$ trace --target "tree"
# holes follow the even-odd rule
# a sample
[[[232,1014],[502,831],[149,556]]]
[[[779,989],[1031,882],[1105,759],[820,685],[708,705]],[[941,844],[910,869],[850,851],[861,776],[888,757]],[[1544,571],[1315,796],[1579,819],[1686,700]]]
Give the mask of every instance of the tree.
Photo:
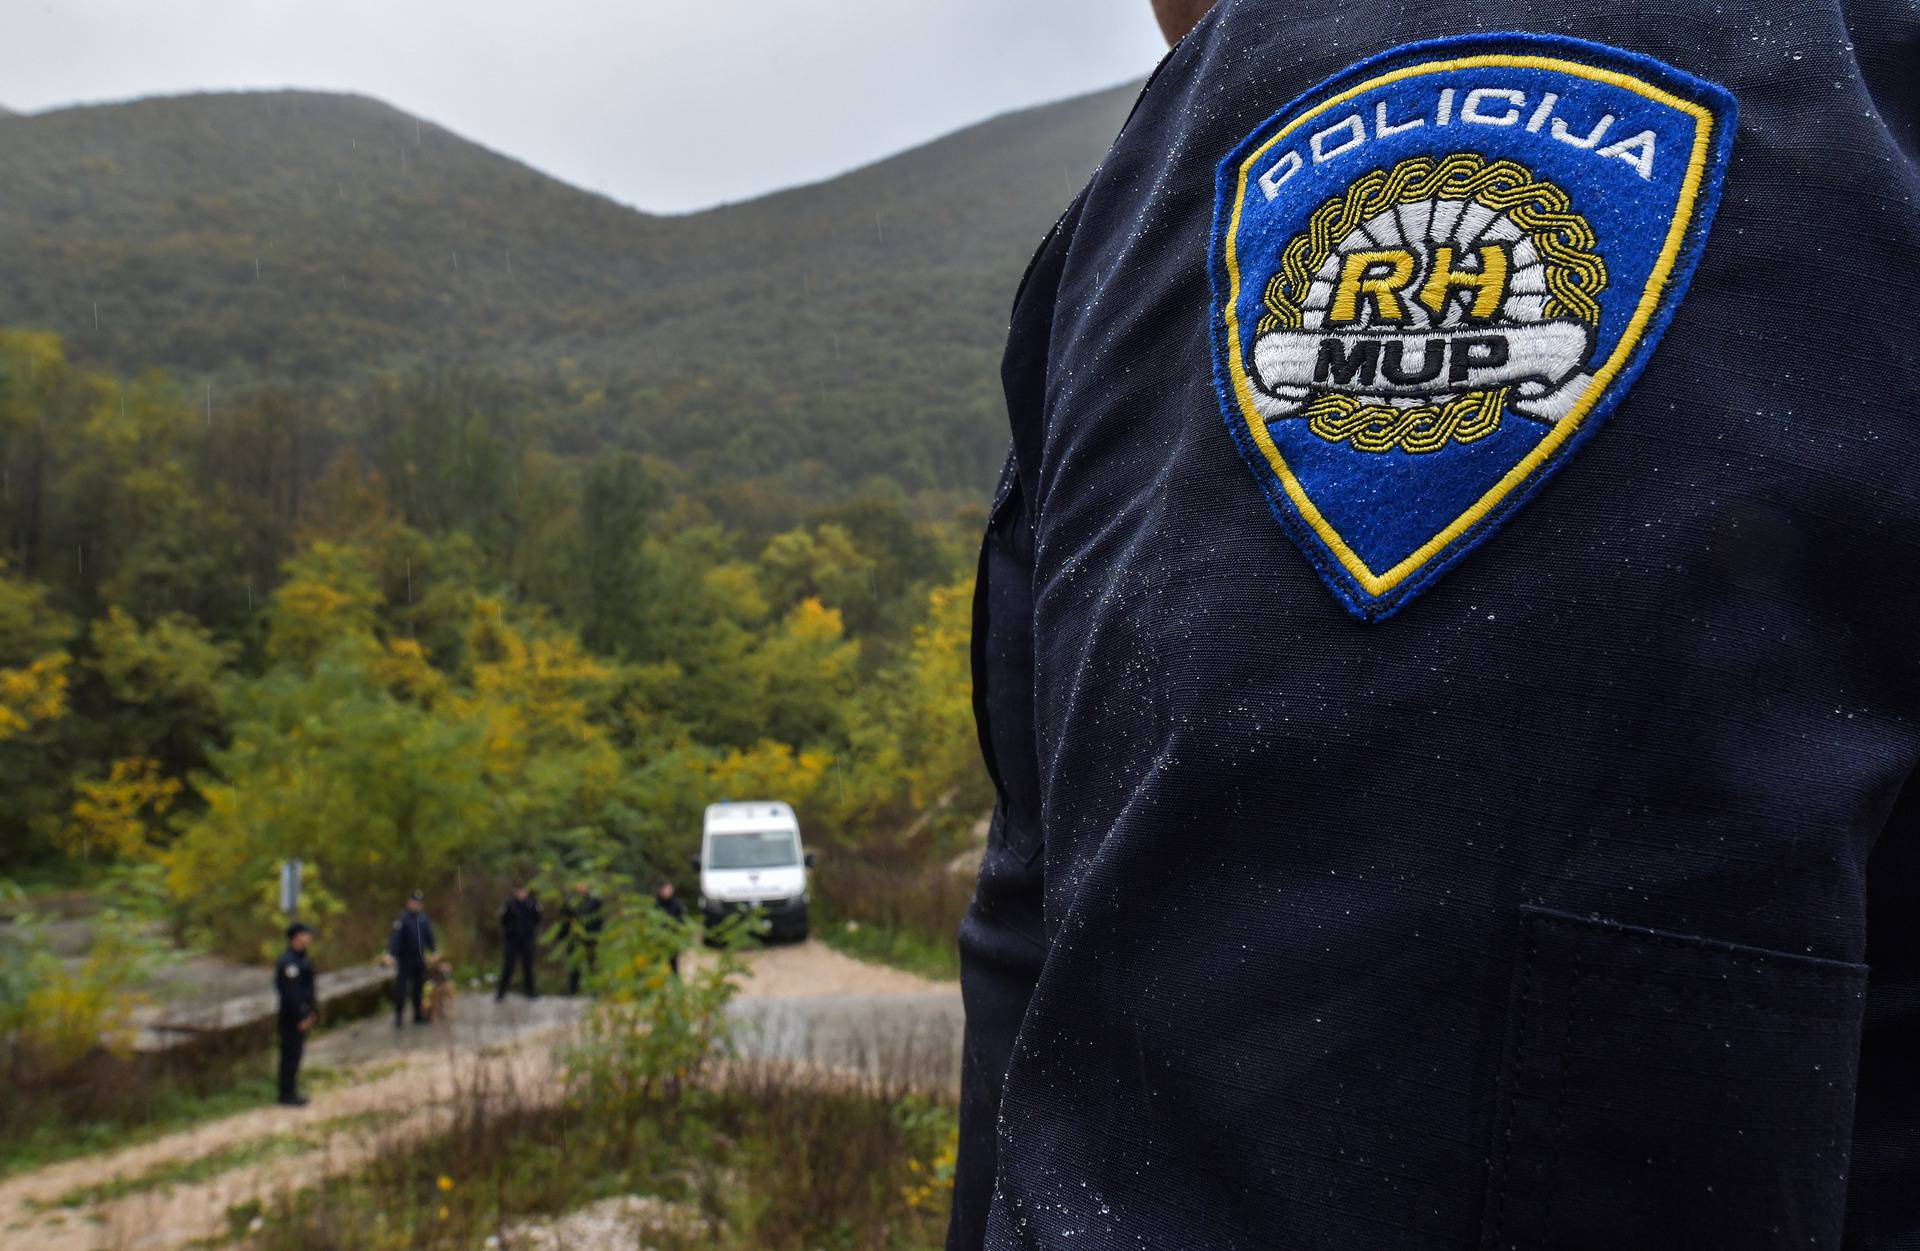
[[[160,766],[151,759],[137,757],[114,761],[106,778],[76,782],[75,795],[60,841],[69,854],[84,856],[98,853],[126,862],[152,861],[164,853],[159,833],[183,790],[182,782],[161,772]]]
[[[286,565],[284,582],[273,593],[268,618],[267,655],[272,659],[310,666],[345,641],[371,647],[376,613],[381,604],[372,552],[367,547],[318,541]]]
[[[894,722],[914,806],[922,809],[953,791],[967,813],[983,808],[990,802],[990,785],[979,755],[972,708],[971,649],[972,578],[934,588],[927,596],[928,619],[913,630],[913,643],[902,674],[900,704]]]
[[[282,859],[298,856],[321,868],[335,895],[350,902],[349,931],[366,938],[376,923],[378,903],[414,886],[442,886],[462,870],[531,858],[600,822],[620,787],[620,761],[609,731],[617,674],[581,647],[573,635],[536,614],[518,615],[502,599],[448,583],[444,609],[465,615],[446,624],[459,638],[438,661],[415,639],[392,631],[393,607],[371,576],[378,554],[364,546],[318,543],[288,564],[288,579],[273,598],[266,651],[277,661],[265,674],[234,688],[231,739],[193,780],[203,809],[182,820],[183,832],[164,857],[173,898],[199,928],[221,944],[245,951],[261,920],[262,888]],[[91,826],[108,831],[131,805],[131,768],[124,787],[89,797]]]
[[[437,713],[389,693],[371,669],[368,649],[350,638],[311,657],[307,666],[281,665],[250,687],[241,705],[229,745],[213,753],[209,771],[195,781],[205,809],[192,818],[165,857],[170,894],[199,931],[231,950],[250,951],[258,941],[268,889],[281,859],[298,857],[317,863],[337,892],[369,905],[396,897],[415,885],[443,880],[459,865],[487,855],[503,835],[502,806],[486,779],[484,723]],[[360,939],[371,942],[369,916],[362,913]]]
[[[841,524],[826,522],[812,531],[797,529],[774,536],[763,550],[760,561],[771,602],[782,611],[809,597],[864,619],[872,619],[876,609],[875,562],[857,547],[850,532]]]
[[[839,612],[810,597],[800,601],[787,613],[776,630],[763,639],[752,653],[751,664],[762,699],[762,733],[775,740],[793,745],[827,745],[840,741],[845,732],[846,714],[855,690],[860,644],[845,639]]]
[[[207,748],[224,734],[228,688],[239,649],[235,643],[217,641],[208,629],[185,615],[169,614],[144,626],[116,605],[88,631],[92,654],[87,663],[102,689],[93,715],[109,728],[98,737],[105,740],[104,750],[119,756],[151,760],[167,777],[180,778],[205,764]]]
[[[646,544],[648,515],[656,502],[657,487],[637,455],[622,453],[594,465],[588,476],[580,518],[585,558],[586,599],[582,627],[583,640],[595,651],[631,657],[643,655],[646,648],[647,599],[656,589]]]
[[[14,578],[0,566],[0,793],[8,797],[0,809],[0,865],[27,855],[49,823],[57,820],[65,779],[62,759],[51,749],[67,709],[71,659],[65,645],[73,627],[70,619],[50,607],[45,589]]]

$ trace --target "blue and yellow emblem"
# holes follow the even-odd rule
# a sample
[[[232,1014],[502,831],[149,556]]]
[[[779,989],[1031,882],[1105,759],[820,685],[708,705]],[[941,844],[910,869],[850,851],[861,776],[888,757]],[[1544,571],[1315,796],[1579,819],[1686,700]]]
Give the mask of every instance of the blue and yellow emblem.
[[[1216,378],[1227,423],[1281,522],[1350,610],[1368,621],[1387,617],[1483,539],[1590,435],[1638,376],[1683,294],[1705,239],[1732,143],[1735,103],[1725,90],[1643,57],[1576,39],[1509,34],[1467,36],[1404,46],[1350,68],[1285,106],[1221,163],[1212,253]]]

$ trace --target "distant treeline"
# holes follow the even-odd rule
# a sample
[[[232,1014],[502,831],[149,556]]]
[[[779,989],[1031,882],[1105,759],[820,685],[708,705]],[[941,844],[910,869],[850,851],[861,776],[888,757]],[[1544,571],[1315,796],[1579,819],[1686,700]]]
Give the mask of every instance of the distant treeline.
[[[821,467],[730,479],[578,434],[595,401],[474,373],[421,369],[329,395],[282,383],[231,395],[183,386],[156,372],[128,382],[71,365],[52,334],[0,331],[0,875],[44,874],[70,863],[135,865],[163,878],[178,923],[233,951],[252,951],[271,927],[275,862],[295,854],[309,861],[312,907],[335,916],[341,936],[368,940],[401,889],[557,864],[659,874],[683,866],[704,803],[723,796],[778,795],[797,804],[816,842],[848,848],[888,841],[927,805],[948,799],[960,825],[986,801],[969,716],[966,637],[976,507],[961,511],[878,478],[852,483]],[[937,822],[912,837],[941,842]]]

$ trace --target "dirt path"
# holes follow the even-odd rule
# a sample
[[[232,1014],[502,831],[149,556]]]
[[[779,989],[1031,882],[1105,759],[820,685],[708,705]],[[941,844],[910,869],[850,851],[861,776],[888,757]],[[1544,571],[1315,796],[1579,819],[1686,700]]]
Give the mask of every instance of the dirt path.
[[[384,1017],[359,1023],[316,1040],[311,1060],[351,1071],[357,1078],[320,1093],[303,1109],[264,1108],[201,1125],[141,1146],[55,1165],[0,1182],[0,1247],[8,1251],[161,1251],[228,1230],[230,1208],[342,1172],[396,1143],[434,1132],[446,1124],[448,1106],[459,1090],[511,1093],[518,1098],[557,1095],[551,1043],[576,1020],[581,1001],[556,998],[495,1004],[480,995],[460,1000],[452,1024],[395,1032]],[[749,1019],[814,1003],[939,1003],[939,1022],[954,1014],[942,1001],[955,999],[951,985],[856,961],[812,942],[750,953],[741,1002]],[[200,1175],[64,1208],[60,1200],[85,1190],[196,1167]]]
[[[904,995],[953,989],[953,984],[933,981],[908,972],[853,959],[813,940],[802,943],[764,948],[744,954],[749,969],[741,987],[742,1000],[811,998],[829,996]],[[686,958],[696,967],[713,957],[707,951],[696,951]]]

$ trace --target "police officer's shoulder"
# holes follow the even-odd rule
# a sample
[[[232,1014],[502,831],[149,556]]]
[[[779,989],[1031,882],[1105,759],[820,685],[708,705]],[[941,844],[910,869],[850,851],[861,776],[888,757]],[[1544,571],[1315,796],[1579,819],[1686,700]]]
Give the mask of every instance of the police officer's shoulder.
[[[1399,46],[1347,67],[1245,131],[1218,167],[1211,247],[1215,383],[1226,422],[1277,520],[1348,611],[1368,622],[1391,616],[1491,534],[1600,427],[1634,384],[1683,297],[1705,242],[1731,152],[1736,106],[1728,90],[1636,52],[1559,36],[1473,33]]]

